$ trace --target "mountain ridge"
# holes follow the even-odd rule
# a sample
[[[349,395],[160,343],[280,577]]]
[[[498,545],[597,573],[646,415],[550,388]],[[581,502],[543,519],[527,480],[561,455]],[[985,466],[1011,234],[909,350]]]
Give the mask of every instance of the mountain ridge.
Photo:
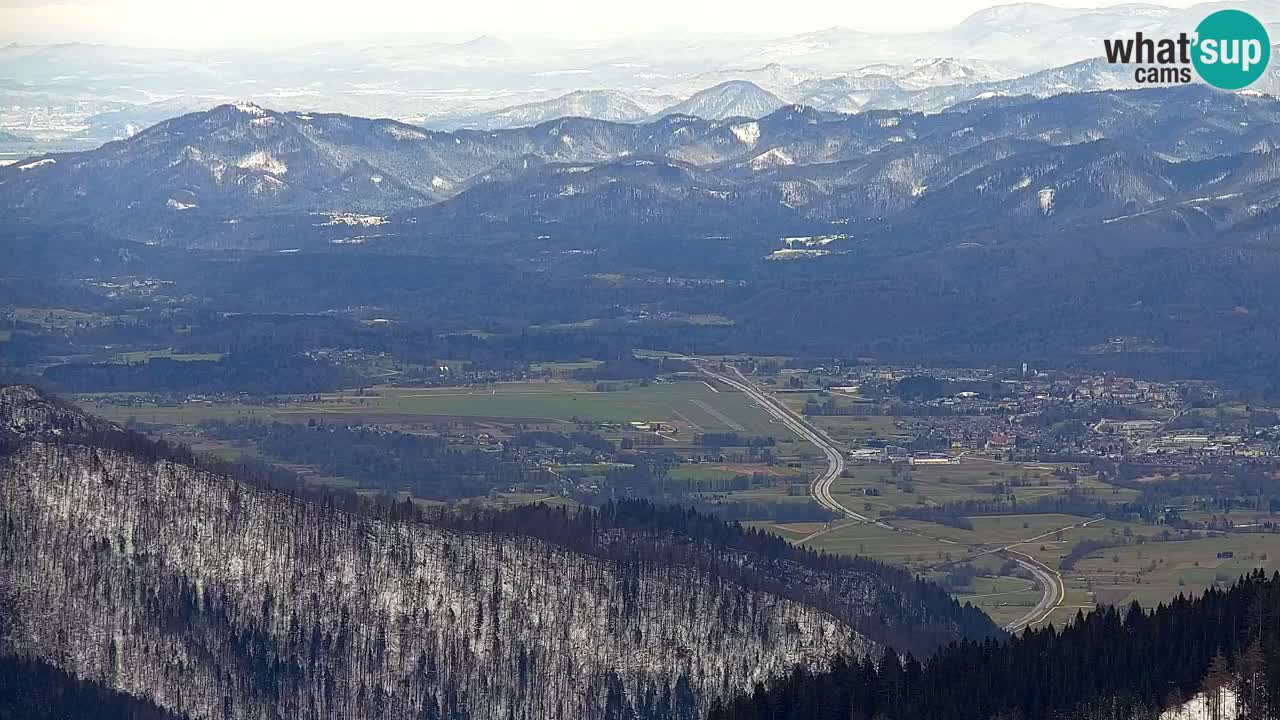
[[[998,632],[936,589],[922,608],[919,584],[900,570],[877,576],[878,564],[835,562],[796,550],[775,538],[765,541],[785,554],[770,558],[749,549],[769,536],[736,535],[744,545],[711,549],[696,537],[628,526],[534,508],[491,518],[454,514],[432,518],[405,502],[347,510],[225,477],[181,447],[148,441],[85,415],[26,386],[0,387],[0,513],[14,520],[1,531],[0,578],[16,594],[17,630],[7,640],[17,652],[47,659],[66,671],[191,716],[275,717],[282,707],[301,716],[383,717],[387,712],[577,718],[609,705],[663,717],[705,712],[713,698],[735,694],[801,663],[820,666],[838,653],[870,654],[881,647],[828,611],[742,584],[725,570],[762,563],[759,577],[791,578],[777,587],[814,586],[850,619],[864,618],[872,633],[899,632],[904,644],[945,642],[963,627]],[[55,535],[80,539],[54,548],[34,539]],[[679,510],[680,522],[712,522]],[[79,627],[74,635],[52,631],[67,622]],[[650,562],[625,561],[642,549]]]
[[[279,225],[324,227],[311,241],[364,243],[370,226],[379,226],[377,245],[410,249],[427,237],[520,233],[580,236],[621,222],[688,233],[726,236],[745,226],[758,236],[812,235],[834,224],[850,224],[839,234],[867,237],[912,227],[934,227],[918,239],[978,231],[990,221],[969,211],[995,203],[996,190],[1017,199],[1027,232],[1051,234],[1104,221],[1145,222],[1165,204],[1196,201],[1187,207],[1214,207],[1214,232],[1230,232],[1250,208],[1269,204],[1268,185],[1229,187],[1219,180],[1179,171],[1168,180],[1157,177],[1210,159],[1235,157],[1225,168],[1254,168],[1255,178],[1269,178],[1270,129],[1280,126],[1280,101],[1268,97],[1185,86],[1035,97],[998,95],[963,102],[937,114],[872,109],[852,116],[785,104],[763,117],[709,120],[676,113],[638,125],[569,117],[506,130],[431,131],[397,122],[318,113],[278,113],[250,105],[229,105],[159,123],[134,137],[79,154],[43,156],[0,169],[0,204],[17,217],[75,219],[160,244],[257,244],[268,226],[277,243],[298,242]],[[1144,162],[1092,165],[1099,140],[1150,157]],[[1060,171],[1052,183],[1039,185],[1036,154],[1049,148]],[[1028,168],[1016,177],[1003,178],[1020,159]]]

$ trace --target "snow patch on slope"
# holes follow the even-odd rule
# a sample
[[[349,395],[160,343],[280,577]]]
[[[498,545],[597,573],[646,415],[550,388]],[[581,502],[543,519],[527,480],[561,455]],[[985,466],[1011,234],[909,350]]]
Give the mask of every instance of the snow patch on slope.
[[[1039,190],[1037,194],[1037,200],[1039,208],[1044,215],[1051,215],[1054,205],[1056,190],[1050,186]]]
[[[388,125],[383,132],[387,135],[397,140],[403,141],[416,140],[424,140],[428,137],[424,132],[396,125]]]
[[[754,121],[731,126],[730,129],[738,141],[750,147],[754,147],[760,139],[760,127],[758,122]]]
[[[234,103],[233,107],[240,112],[256,117],[262,117],[266,116],[266,111],[254,103],[246,102]]]
[[[780,148],[774,148],[753,158],[750,162],[750,167],[754,170],[759,171],[779,167],[793,165],[795,161],[788,153]]]
[[[1209,720],[1215,718],[1219,720],[1237,720],[1240,716],[1234,693],[1227,689],[1223,689],[1220,700],[1220,714],[1214,714],[1210,699],[1206,693],[1199,694],[1186,703],[1179,707],[1168,709],[1160,715],[1159,720]]]
[[[278,175],[287,174],[288,168],[284,162],[276,159],[268,152],[264,150],[258,150],[240,158],[235,163],[237,167],[247,170],[256,170]]]
[[[385,224],[388,222],[386,217],[353,213],[327,213],[329,220],[323,223],[322,226],[332,226],[341,225],[363,227],[371,227]]]
[[[43,166],[56,164],[56,160],[49,158],[38,160],[33,162],[18,166],[18,169],[23,171]]]

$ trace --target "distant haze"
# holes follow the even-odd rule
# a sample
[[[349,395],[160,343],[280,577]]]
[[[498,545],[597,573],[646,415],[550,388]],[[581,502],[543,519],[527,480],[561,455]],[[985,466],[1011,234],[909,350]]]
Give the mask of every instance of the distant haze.
[[[593,0],[459,2],[375,0],[353,3],[328,0],[261,2],[238,0],[208,3],[143,0],[81,0],[77,2],[41,2],[37,0],[0,0],[0,43],[84,42],[170,48],[258,48],[334,42],[403,42],[421,39],[456,39],[486,33],[510,37],[544,36],[586,44],[597,39],[660,33],[745,33],[770,35],[806,31],[838,25],[873,32],[908,32],[940,29],[955,24],[973,12],[994,5],[980,0],[914,0],[896,3],[820,0],[798,5],[760,0],[712,0],[689,3],[682,0],[651,0],[641,3],[600,2]],[[1054,6],[1084,8],[1124,4],[1094,0],[1059,0]],[[1188,2],[1162,2],[1154,5],[1185,7]]]

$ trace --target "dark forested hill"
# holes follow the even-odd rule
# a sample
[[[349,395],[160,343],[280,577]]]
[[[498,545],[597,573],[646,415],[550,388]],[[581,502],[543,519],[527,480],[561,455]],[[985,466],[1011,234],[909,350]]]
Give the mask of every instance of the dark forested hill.
[[[105,687],[101,684],[79,679],[43,661],[0,655],[0,720],[161,720],[187,720],[183,716],[164,711],[152,703]]]
[[[922,665],[913,658],[901,659],[893,653],[860,662],[838,661],[829,674],[800,668],[789,677],[755,689],[754,693],[719,705],[710,713],[711,720],[772,718],[787,719],[988,720],[995,718],[1051,718],[1065,720],[1131,720],[1156,717],[1163,708],[1176,707],[1193,694],[1206,692],[1211,710],[1215,699],[1230,691],[1239,705],[1239,715],[1209,715],[1267,720],[1280,715],[1280,573],[1270,578],[1258,570],[1226,591],[1211,589],[1195,599],[1181,597],[1148,613],[1135,604],[1126,611],[1101,607],[1060,630],[1053,627],[1030,631],[1006,642],[963,642],[942,651]]]
[[[0,388],[4,453],[0,460],[0,581],[14,600],[16,621],[5,648],[45,660],[74,676],[145,698],[191,718],[345,717],[595,718],[602,708],[643,718],[690,717],[706,710],[713,697],[739,692],[801,664],[820,668],[839,653],[862,658],[895,641],[924,650],[968,633],[998,634],[983,615],[957,606],[938,589],[877,565],[824,559],[698,515],[633,506],[570,515],[541,510],[478,516],[426,513],[407,503],[337,507],[228,478],[225,466],[95,421],[26,387]]]

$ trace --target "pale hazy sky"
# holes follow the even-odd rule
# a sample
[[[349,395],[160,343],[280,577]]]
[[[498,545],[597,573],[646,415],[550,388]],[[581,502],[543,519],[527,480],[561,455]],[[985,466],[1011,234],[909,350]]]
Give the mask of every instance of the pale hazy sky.
[[[577,38],[583,40],[681,30],[775,34],[798,32],[840,25],[871,31],[894,32],[935,29],[952,25],[978,9],[995,4],[989,0],[814,0],[798,3],[758,0],[367,0],[352,3],[332,0],[54,0],[0,0],[0,42],[63,42],[74,41],[175,48],[290,46],[313,42],[371,39],[380,35],[442,33],[453,35],[495,34],[506,37],[533,35]],[[1067,7],[1091,7],[1119,4],[1108,0],[1056,0],[1051,4]],[[1193,3],[1174,0],[1153,4],[1183,6]]]

